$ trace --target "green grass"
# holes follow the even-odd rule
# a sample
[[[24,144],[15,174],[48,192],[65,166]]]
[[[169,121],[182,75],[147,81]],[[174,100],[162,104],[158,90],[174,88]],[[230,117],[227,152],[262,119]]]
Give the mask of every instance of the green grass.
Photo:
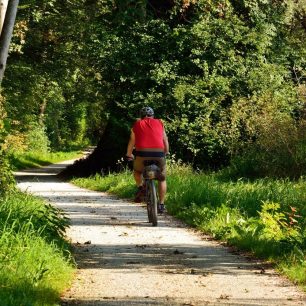
[[[73,179],[72,182],[81,187],[89,189],[98,191],[109,192],[117,195],[123,198],[129,198],[131,199],[134,195],[135,190],[134,181],[131,172],[126,171],[121,173],[111,173],[106,176],[102,177],[101,175],[96,175],[89,178],[89,179],[85,178]]]
[[[64,152],[42,153],[30,153],[16,154],[12,154],[8,156],[9,160],[12,170],[18,170],[28,168],[34,168],[62,161],[76,158],[82,155],[82,151],[73,151],[69,152]]]
[[[263,179],[249,181],[245,179],[233,181],[224,179],[220,174],[195,173],[187,166],[174,166],[169,167],[167,182],[168,188],[166,203],[169,212],[191,225],[196,227],[220,240],[226,241],[242,250],[252,251],[254,255],[276,264],[277,268],[290,278],[306,288],[306,182],[303,178],[298,181]],[[132,198],[135,190],[132,174],[127,171],[119,174],[113,174],[103,177],[97,175],[87,179],[74,179],[73,183],[86,188],[110,192],[125,198]]]
[[[70,285],[74,271],[74,266],[69,249],[69,244],[64,240],[63,235],[65,229],[68,225],[68,221],[62,213],[54,207],[47,205],[41,200],[17,191],[16,191],[5,197],[0,199],[0,297],[1,305],[58,305],[60,295],[62,291]]]

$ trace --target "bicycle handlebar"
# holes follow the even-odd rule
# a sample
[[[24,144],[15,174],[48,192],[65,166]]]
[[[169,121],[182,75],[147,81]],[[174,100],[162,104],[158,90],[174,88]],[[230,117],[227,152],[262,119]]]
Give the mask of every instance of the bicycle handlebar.
[[[125,156],[125,160],[129,162],[134,160],[135,158],[135,156],[130,157],[132,156]],[[164,154],[164,158],[166,158],[170,156],[170,153],[169,152]]]

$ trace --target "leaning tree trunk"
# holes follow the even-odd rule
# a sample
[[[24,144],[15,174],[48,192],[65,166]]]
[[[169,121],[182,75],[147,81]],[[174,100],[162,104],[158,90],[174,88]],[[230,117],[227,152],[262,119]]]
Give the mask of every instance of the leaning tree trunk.
[[[107,125],[103,134],[99,141],[97,146],[91,154],[87,157],[76,161],[73,165],[69,166],[58,175],[63,178],[76,177],[87,177],[97,173],[104,174],[119,171],[127,165],[123,158],[126,152],[126,148],[129,138],[129,130],[124,127],[114,120],[110,120]]]
[[[0,35],[2,31],[2,30],[5,17],[7,9],[8,1],[9,0],[0,0]]]
[[[4,74],[9,48],[10,43],[13,31],[19,0],[10,0],[8,3],[3,25],[0,38],[0,84],[1,84]]]

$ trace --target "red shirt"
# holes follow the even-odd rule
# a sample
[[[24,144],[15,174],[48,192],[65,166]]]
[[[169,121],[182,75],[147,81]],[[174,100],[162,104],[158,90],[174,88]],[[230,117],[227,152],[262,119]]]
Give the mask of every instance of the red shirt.
[[[159,149],[164,150],[164,144],[163,140],[164,132],[164,127],[162,122],[158,119],[150,118],[146,117],[142,119],[135,122],[132,128],[135,135],[135,144],[136,150],[140,149],[155,148]]]

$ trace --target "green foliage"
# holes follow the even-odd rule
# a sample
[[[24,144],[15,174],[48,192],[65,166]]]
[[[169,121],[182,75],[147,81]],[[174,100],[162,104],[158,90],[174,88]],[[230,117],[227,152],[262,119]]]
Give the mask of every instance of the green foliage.
[[[37,124],[33,124],[30,127],[29,131],[26,136],[27,151],[29,152],[46,153],[49,151],[49,147],[50,143],[45,131],[44,127]]]
[[[6,133],[4,127],[5,112],[3,106],[4,99],[2,95],[0,95],[0,170],[1,168],[0,175],[0,198],[4,196],[14,188],[15,181],[10,170],[8,162],[7,157],[4,153],[4,146]]]
[[[292,217],[290,219],[285,213],[280,210],[280,204],[271,202],[264,202],[261,209],[259,213],[260,221],[262,224],[263,229],[261,235],[262,239],[273,240],[279,241],[282,240],[286,240],[290,241],[291,240],[296,241],[301,240],[300,232],[300,228],[295,224],[299,222]],[[297,214],[293,216],[298,216]]]
[[[72,277],[73,270],[68,246],[63,237],[63,232],[68,225],[67,220],[61,211],[49,205],[45,205],[42,201],[25,194],[16,191],[8,196],[0,199],[0,214],[0,294],[1,302],[5,305],[53,305],[59,301],[60,294],[66,287]]]
[[[40,200],[30,196],[25,195],[17,191],[15,191],[8,196],[1,199],[1,223],[4,227],[10,227],[13,232],[19,232],[26,223],[30,230],[39,233],[42,237],[50,240],[59,239],[63,236],[65,228],[69,225],[68,220],[60,210],[50,205],[45,204]]]
[[[7,131],[11,136],[26,135],[29,127],[38,122],[50,141],[51,150],[60,150],[97,141],[102,137],[112,137],[104,134],[107,124],[116,122],[113,131],[116,136],[116,153],[109,166],[115,163],[118,155],[124,154],[129,128],[143,105],[151,105],[155,110],[156,116],[164,119],[169,137],[171,149],[181,159],[192,164],[194,168],[215,169],[232,164],[234,169],[246,176],[288,176],[297,178],[305,173],[305,134],[302,133],[305,119],[305,104],[306,31],[304,22],[306,13],[304,1],[227,0],[217,1],[192,0],[188,1],[116,1],[56,1],[25,0],[19,13],[3,88],[6,100],[5,109],[8,114]],[[267,141],[269,135],[273,135],[274,142]]]
[[[60,1],[51,1],[45,2],[33,0],[24,2],[18,13],[11,50],[10,63],[7,68],[5,77],[2,86],[6,101],[5,108],[8,114],[9,134],[23,133],[31,127],[36,126],[38,121],[42,130],[46,131],[48,139],[43,139],[43,144],[49,146],[54,150],[63,150],[72,146],[88,144],[88,139],[96,139],[97,135],[92,135],[88,132],[100,133],[100,121],[90,119],[100,113],[102,106],[96,106],[100,96],[97,92],[97,88],[93,88],[96,79],[90,77],[86,80],[85,76],[94,74],[87,62],[82,50],[82,42],[79,38],[85,30],[86,25],[83,21],[85,5],[83,1],[74,1],[67,3]],[[95,112],[91,112],[91,104],[95,104]]]
[[[294,112],[292,104],[287,103],[292,99],[293,93],[289,96],[287,91],[287,99],[280,98],[270,94],[265,97],[257,98],[257,103],[250,103],[250,100],[246,101],[242,100],[236,105],[232,107],[232,123],[228,133],[228,142],[231,147],[233,157],[231,163],[231,175],[241,177],[241,176],[250,177],[266,176],[298,178],[305,173],[305,160],[306,156],[305,143],[306,139],[305,128],[305,119],[303,118],[297,121],[289,114]],[[244,138],[244,143],[240,140]],[[243,126],[243,133],[241,128]]]
[[[0,198],[4,196],[8,193],[15,189],[15,181],[13,176],[10,170],[10,165],[9,167],[7,156],[6,157],[0,149],[0,170],[1,168],[0,177]]]
[[[110,117],[115,117],[126,129],[138,115],[139,108],[144,105],[150,105],[155,108],[157,116],[165,119],[172,150],[182,159],[200,168],[214,168],[228,164],[231,159],[248,153],[240,150],[247,145],[257,152],[266,149],[257,146],[258,133],[270,124],[269,117],[269,109],[273,107],[275,118],[286,117],[292,128],[297,128],[300,124],[292,115],[301,101],[297,94],[297,80],[301,85],[305,80],[304,33],[297,17],[304,12],[300,4],[290,1],[285,4],[262,1],[226,1],[216,3],[204,1],[176,1],[165,5],[161,9],[155,2],[145,14],[141,5],[126,6],[126,2],[120,2],[118,10],[106,9],[95,4],[96,13],[100,18],[98,23],[93,19],[92,35],[88,35],[88,54],[95,70],[99,72],[100,83]],[[255,136],[248,128],[250,111],[255,118],[263,118],[257,124]],[[281,162],[286,151],[280,154],[271,175],[281,175],[291,168],[283,169],[281,174],[274,171]],[[297,177],[305,172],[305,165],[301,161]],[[244,114],[240,107],[244,102],[250,110]],[[119,141],[124,145],[127,141],[118,130]],[[295,147],[300,147],[300,142],[293,141]],[[261,115],[267,112],[268,116]]]

